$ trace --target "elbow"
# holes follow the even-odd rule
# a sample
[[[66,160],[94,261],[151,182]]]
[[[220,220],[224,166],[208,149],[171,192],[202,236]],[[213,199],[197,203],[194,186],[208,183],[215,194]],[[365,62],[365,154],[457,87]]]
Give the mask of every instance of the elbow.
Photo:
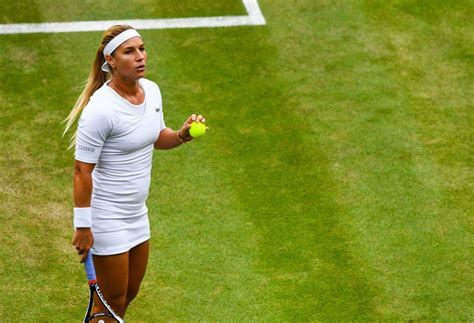
[[[95,164],[86,163],[82,162],[76,160],[74,164],[74,176],[80,176],[78,177],[85,176],[90,176],[95,166]]]

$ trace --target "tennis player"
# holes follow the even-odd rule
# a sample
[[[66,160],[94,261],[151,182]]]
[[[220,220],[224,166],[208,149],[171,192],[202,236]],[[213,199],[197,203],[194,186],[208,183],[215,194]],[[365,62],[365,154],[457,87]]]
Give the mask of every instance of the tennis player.
[[[165,126],[160,89],[157,84],[144,78],[147,60],[147,54],[143,40],[139,33],[128,25],[114,25],[105,32],[99,47],[86,85],[67,119],[66,132],[80,114],[78,129],[73,138],[75,143],[74,186],[74,223],[75,231],[72,241],[83,263],[88,252],[92,252],[98,281],[105,299],[120,316],[124,317],[127,308],[137,294],[146,270],[149,252],[150,229],[146,204],[150,183],[153,149],[170,149],[192,140],[188,130],[192,121],[205,122],[204,116],[192,114],[177,132]],[[100,312],[104,310],[97,302],[94,306],[94,312]]]

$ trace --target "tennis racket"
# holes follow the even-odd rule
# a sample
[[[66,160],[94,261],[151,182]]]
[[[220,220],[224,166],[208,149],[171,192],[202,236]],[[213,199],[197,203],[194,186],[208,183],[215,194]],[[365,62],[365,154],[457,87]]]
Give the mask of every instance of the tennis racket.
[[[96,275],[91,252],[89,252],[85,261],[85,269],[90,291],[90,295],[89,302],[85,316],[83,322],[89,322],[93,319],[99,317],[110,317],[114,318],[117,322],[124,323],[123,319],[115,313],[105,300],[100,290],[96,280]],[[106,308],[107,312],[103,312],[91,314],[93,306],[94,294],[98,295],[98,298],[105,308]]]

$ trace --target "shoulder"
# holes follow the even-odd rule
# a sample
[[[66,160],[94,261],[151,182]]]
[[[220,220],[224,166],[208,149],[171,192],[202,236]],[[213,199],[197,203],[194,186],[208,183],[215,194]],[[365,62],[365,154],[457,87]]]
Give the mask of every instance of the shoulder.
[[[108,115],[113,112],[114,103],[113,105],[114,99],[106,87],[106,84],[93,93],[89,101],[84,109],[84,113],[99,114],[104,114]]]
[[[115,112],[113,101],[106,89],[102,87],[95,92],[91,97],[87,104],[84,108],[81,115],[80,122],[104,123],[107,124],[114,118]]]
[[[113,96],[111,91],[105,83],[104,85],[94,92],[90,99],[90,104],[95,105],[93,104],[104,105],[110,105],[110,103],[114,101],[114,96]]]

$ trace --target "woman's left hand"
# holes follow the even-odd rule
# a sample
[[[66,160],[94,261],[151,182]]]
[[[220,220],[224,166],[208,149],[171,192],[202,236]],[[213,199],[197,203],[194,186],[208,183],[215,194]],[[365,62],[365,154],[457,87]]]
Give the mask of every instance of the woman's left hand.
[[[201,115],[192,114],[185,122],[179,131],[179,137],[185,142],[191,141],[194,138],[190,135],[189,130],[193,122],[198,122],[205,123],[206,119]]]

